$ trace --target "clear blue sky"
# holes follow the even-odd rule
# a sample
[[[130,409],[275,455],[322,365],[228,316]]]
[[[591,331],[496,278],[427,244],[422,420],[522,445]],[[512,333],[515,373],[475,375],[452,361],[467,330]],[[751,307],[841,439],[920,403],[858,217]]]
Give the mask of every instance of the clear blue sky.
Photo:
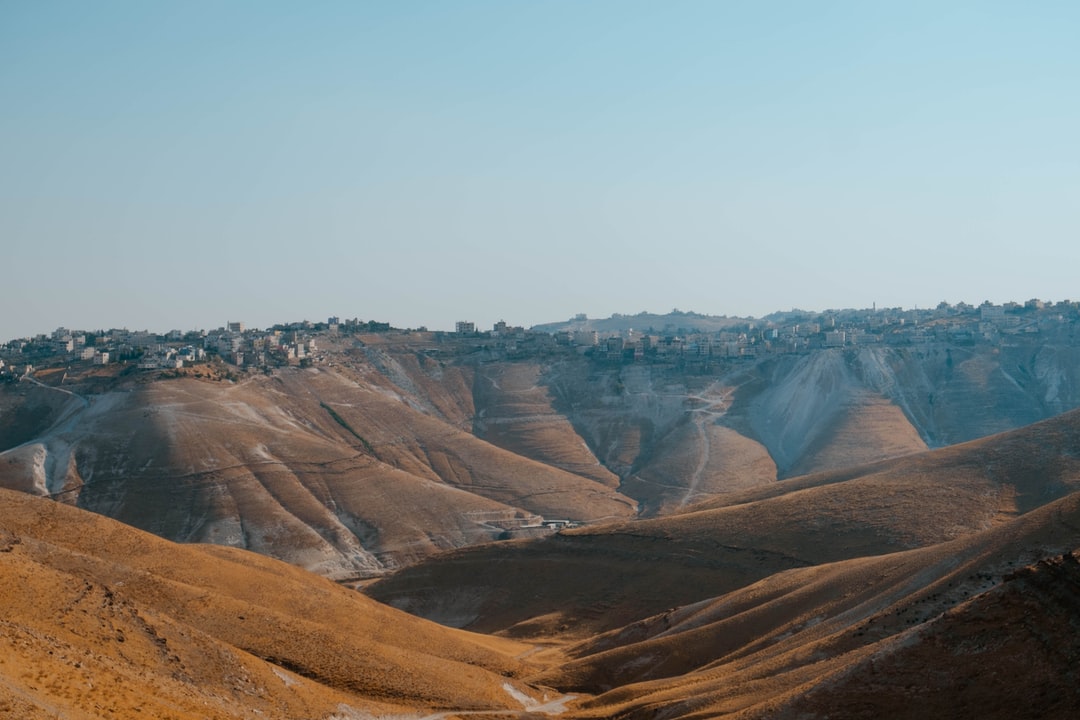
[[[0,0],[0,340],[68,327],[213,328],[235,319],[254,326],[337,315],[445,330],[457,319],[530,325],[585,312],[591,316],[669,310],[760,316],[778,309],[932,305],[938,302],[1080,298],[1080,3],[1074,2],[450,2],[111,2]]]

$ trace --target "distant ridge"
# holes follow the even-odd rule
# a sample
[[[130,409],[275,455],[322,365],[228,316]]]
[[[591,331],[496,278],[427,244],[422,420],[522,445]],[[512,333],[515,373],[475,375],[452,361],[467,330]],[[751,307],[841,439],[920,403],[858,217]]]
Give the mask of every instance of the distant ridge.
[[[666,314],[643,312],[632,315],[614,314],[606,318],[591,318],[580,316],[564,321],[539,324],[531,327],[533,331],[551,333],[569,330],[579,330],[603,332],[626,332],[632,330],[643,333],[684,332],[715,332],[753,321],[753,318],[742,318],[706,315],[693,312],[682,312],[676,310]]]

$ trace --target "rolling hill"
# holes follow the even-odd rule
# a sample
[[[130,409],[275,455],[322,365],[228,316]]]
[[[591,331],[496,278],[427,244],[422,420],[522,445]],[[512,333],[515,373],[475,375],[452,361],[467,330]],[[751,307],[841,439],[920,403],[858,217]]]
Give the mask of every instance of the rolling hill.
[[[1009,523],[957,540],[915,550],[786,571],[725,595],[672,610],[567,648],[568,663],[537,678],[562,688],[601,694],[582,702],[576,717],[647,718],[659,711],[669,718],[955,717],[1067,717],[1080,709],[1077,626],[1080,621],[1080,564],[1074,551],[1080,542],[1080,495],[1074,494]]]
[[[41,498],[0,490],[0,568],[5,581],[0,594],[0,712],[4,717],[131,718],[283,718],[312,717],[362,720],[390,713],[438,709],[523,709],[522,703],[543,705],[545,693],[518,680],[530,668],[518,658],[531,646],[451,630],[402,614],[311,573],[246,551],[207,545],[177,545],[103,517]]]
[[[507,353],[463,339],[440,340],[430,333],[388,332],[328,339],[319,365],[244,372],[218,362],[158,373],[87,365],[41,371],[0,387],[0,486],[53,497],[180,542],[208,542],[251,549],[340,580],[378,577],[448,549],[550,533],[544,522],[587,524],[682,513],[695,504],[771,488],[796,473],[824,472],[907,455],[986,431],[1021,426],[1076,401],[1070,352],[1047,345],[1023,360],[1007,347],[994,354],[944,343],[927,351],[899,348],[832,349],[717,365],[711,372],[669,363],[613,363],[564,352]]]
[[[774,358],[707,373],[649,364],[606,364],[564,355],[516,357],[389,334],[342,341],[319,366],[234,374],[217,364],[171,374],[106,371],[38,372],[0,389],[0,484],[22,492],[0,491],[0,713],[26,718],[316,718],[328,720],[500,717],[632,718],[999,717],[1076,715],[1080,620],[1080,410],[1045,418],[1069,393],[1066,370],[1050,372],[1046,354],[1022,383],[1009,358],[947,349],[950,360],[879,348]],[[1018,428],[938,448],[940,438],[1023,424]],[[1053,397],[1038,378],[1058,378]]]
[[[936,545],[994,527],[1080,489],[1080,410],[1018,430],[913,456],[780,482],[706,501],[676,515],[569,530],[541,540],[494,544],[456,551],[403,570],[367,588],[371,596],[424,617],[446,622],[449,618],[468,619],[461,627],[526,636],[538,633],[586,635],[611,629],[656,612],[736,590],[779,571]],[[441,590],[456,587],[453,596]]]
[[[505,607],[554,587],[568,613],[580,613],[569,627],[552,628],[552,617],[535,616],[494,636],[452,630],[394,610],[308,572],[243,550],[209,545],[177,545],[97,515],[29,494],[0,491],[0,569],[6,581],[1,595],[0,710],[21,717],[323,718],[520,717],[614,718],[811,717],[958,717],[1068,716],[1080,709],[1076,670],[1080,593],[1080,493],[1065,488],[1060,499],[997,518],[990,527],[917,548],[783,568],[770,551],[741,550],[766,569],[756,581],[719,543],[725,529],[705,518],[726,508],[710,508],[637,523],[643,532],[632,536],[624,525],[565,533],[585,563],[549,549],[563,536],[491,545],[457,554],[517,548],[517,556],[488,557],[489,575],[503,577],[498,605]],[[929,472],[934,460],[947,470],[996,446],[1014,454],[1054,436],[1071,446],[1077,418],[1071,416],[962,448],[926,453],[918,473]],[[477,569],[456,567],[456,582],[438,587],[444,576],[430,570],[454,566],[453,555],[444,563],[428,561],[397,576],[423,577],[431,589],[486,612],[466,578]],[[582,613],[583,579],[621,561],[625,573],[606,587],[612,602]],[[1002,476],[1029,492],[1061,481],[1036,464],[1026,476]],[[868,473],[851,471],[854,476],[791,491],[847,487]],[[647,603],[671,603],[659,613],[641,614]],[[705,596],[683,603],[687,591]],[[724,582],[734,589],[709,595]]]
[[[236,384],[188,378],[128,384],[81,398],[48,387],[30,386],[19,399],[53,422],[28,441],[4,451],[0,475],[5,487],[55,497],[177,541],[206,542],[249,548],[337,578],[376,575],[443,549],[499,538],[546,516],[585,521],[632,515],[635,503],[606,484],[518,455],[483,441],[424,408],[376,374],[375,381],[364,382],[345,370],[286,370],[270,376],[256,375]]]

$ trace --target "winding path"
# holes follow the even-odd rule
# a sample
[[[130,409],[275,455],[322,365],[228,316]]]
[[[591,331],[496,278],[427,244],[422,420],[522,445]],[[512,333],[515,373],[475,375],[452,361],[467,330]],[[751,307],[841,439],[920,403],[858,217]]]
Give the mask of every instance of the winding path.
[[[27,381],[44,388],[57,391],[79,399],[83,404],[85,408],[90,406],[90,400],[86,397],[78,394],[69,390],[62,388],[45,384],[41,382],[28,373],[20,377],[20,382]]]
[[[559,715],[567,710],[566,704],[578,697],[574,695],[560,695],[544,703],[539,703],[506,683],[502,686],[507,693],[523,704],[523,709],[518,711],[505,709],[483,710],[454,710],[442,711],[418,718],[418,720],[442,720],[448,717],[462,717],[505,716],[527,717],[537,713],[549,715]]]
[[[718,379],[698,394],[688,396],[688,399],[700,401],[704,406],[691,409],[690,414],[700,438],[700,451],[698,463],[687,486],[686,492],[679,504],[679,508],[685,507],[697,492],[711,455],[711,439],[706,423],[710,422],[715,423],[716,418],[724,416],[730,406],[731,398],[738,386],[724,388],[717,393],[713,390],[722,382]]]

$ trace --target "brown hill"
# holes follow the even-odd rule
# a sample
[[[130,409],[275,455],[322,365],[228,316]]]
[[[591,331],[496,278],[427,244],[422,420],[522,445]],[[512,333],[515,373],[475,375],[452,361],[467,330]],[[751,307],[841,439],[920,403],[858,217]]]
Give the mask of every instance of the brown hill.
[[[652,451],[644,453],[637,459],[636,470],[626,477],[621,488],[623,492],[642,501],[644,515],[661,515],[679,511],[698,500],[776,482],[777,467],[763,445],[720,424],[729,406],[732,390],[721,382],[714,382],[686,396],[684,417],[664,435],[656,440]]]
[[[840,432],[839,438],[853,433],[869,440],[863,445],[847,443],[847,460],[831,467],[855,464],[887,457],[873,454],[898,441],[913,451],[924,441],[930,447],[943,447],[1024,426],[1077,407],[1080,402],[1077,351],[1069,337],[1051,332],[1042,337],[1012,337],[999,345],[968,345],[935,342],[913,347],[868,346],[856,349],[832,348],[808,353],[773,356],[747,366],[730,381],[737,389],[724,423],[768,447],[782,478],[829,468],[833,462],[830,437]],[[885,399],[904,416],[877,410],[866,427],[838,428],[848,420],[848,410],[874,398]],[[894,439],[885,432],[890,425],[898,432]]]
[[[642,515],[649,516],[676,511],[694,500],[777,480],[776,466],[764,444],[723,424],[735,391],[730,378],[691,374],[677,368],[651,365],[593,366],[580,360],[551,363],[541,379],[554,408],[568,419],[581,438],[605,466],[621,478],[620,491],[639,501]]]
[[[208,542],[248,548],[333,577],[371,576],[414,561],[439,550],[496,539],[527,525],[538,525],[543,516],[581,521],[629,516],[635,505],[612,487],[500,449],[449,423],[444,417],[459,411],[429,387],[426,397],[439,399],[442,410],[432,410],[390,383],[382,373],[363,363],[355,368],[292,370],[253,376],[237,384],[186,378],[132,383],[81,398],[59,388],[29,387],[15,411],[29,417],[31,407],[41,416],[32,439],[2,453],[0,485],[59,498],[177,541]],[[448,372],[450,386],[461,385],[461,377]]]
[[[703,501],[689,509],[694,510],[715,509],[755,503],[795,492],[859,480],[852,487],[882,486],[886,488],[914,482],[912,501],[922,499],[924,508],[918,510],[909,503],[905,515],[908,519],[940,504],[929,502],[936,487],[966,488],[970,502],[947,504],[944,510],[957,516],[982,517],[984,522],[997,522],[1038,507],[1077,488],[1076,473],[1080,465],[1080,411],[1071,411],[1018,429],[931,451],[873,463],[816,473]],[[992,496],[1000,496],[1002,502],[986,502]]]
[[[854,353],[835,348],[797,356],[785,356],[748,368],[735,379],[732,407],[724,421],[766,446],[777,465],[781,477],[790,477],[824,469],[844,467],[925,450],[927,444],[900,405],[888,398],[881,382],[866,378],[865,365],[880,363],[879,355],[870,351]]]
[[[1063,718],[1080,716],[1080,574],[1077,550],[1054,558],[1047,558],[1016,572],[1002,585],[948,613],[910,640],[902,638],[887,656],[864,659],[833,680],[788,701],[783,713],[772,717],[807,718],[841,715],[853,718],[905,717],[909,718],[944,717],[1006,720],[1021,717]]]
[[[1026,706],[1055,717],[1075,714],[1077,575],[1073,555],[1080,541],[1080,412],[962,445],[777,482],[770,453],[784,447],[791,465],[821,466],[902,451],[916,436],[902,433],[893,447],[864,449],[906,427],[860,354],[818,358],[798,372],[825,383],[815,406],[832,408],[805,443],[783,428],[752,439],[744,428],[786,407],[777,418],[797,425],[799,383],[739,388],[739,377],[690,377],[639,366],[602,370],[569,363],[462,363],[381,340],[335,355],[335,364],[222,379],[121,376],[98,382],[93,392],[48,376],[55,388],[21,381],[0,395],[0,483],[84,505],[170,537],[250,547],[339,578],[372,576],[415,562],[366,588],[371,596],[445,624],[533,640],[529,644],[434,626],[292,567],[233,548],[169,543],[68,506],[0,490],[0,712],[19,717],[241,717],[322,718],[527,716],[560,710],[567,699],[549,690],[592,693],[565,712],[566,718],[788,717],[898,715],[977,717],[1023,713],[1025,687],[1038,695]],[[433,552],[533,531],[540,516],[596,522],[552,536]],[[997,371],[971,357],[953,375],[994,388]],[[658,518],[633,521],[630,495]],[[984,677],[963,664],[993,668]]]
[[[513,453],[478,439],[470,433],[453,428],[439,418],[417,411],[410,402],[411,397],[389,391],[372,381],[369,386],[352,387],[348,378],[340,373],[310,371],[282,377],[291,397],[302,397],[304,393],[317,395],[332,408],[346,432],[351,428],[364,439],[360,443],[384,463],[423,477],[430,477],[481,496],[545,516],[589,520],[631,516],[635,508],[633,501],[616,493],[616,479],[610,478],[603,484]]]
[[[477,410],[472,429],[477,436],[499,447],[591,479],[610,487],[619,487],[619,478],[601,463],[577,433],[567,417],[555,409],[555,397],[548,385],[557,378],[545,373],[545,369],[539,362],[522,360],[515,362],[500,362],[486,363],[476,368],[473,398]]]
[[[544,694],[517,680],[528,668],[518,659],[530,646],[449,630],[400,613],[295,567],[239,550],[214,546],[176,545],[102,517],[44,499],[0,490],[0,694],[0,715],[5,717],[128,718],[370,718],[376,713],[439,709],[523,709],[521,698],[540,705]]]
[[[1080,709],[1075,680],[1080,573],[1069,549],[1080,546],[1080,492],[963,538],[919,549],[788,570],[722,595],[673,609],[561,650],[536,651],[529,645],[441,628],[369,602],[362,596],[287,565],[237,550],[212,546],[178,546],[83,511],[23,494],[0,491],[0,570],[7,581],[1,594],[0,710],[19,717],[279,717],[362,718],[409,713],[464,717],[495,712],[519,717],[561,708],[567,699],[536,685],[603,694],[581,699],[564,714],[569,718],[607,718],[814,717],[837,712],[854,717],[1010,717],[1033,709],[1064,717]],[[670,570],[652,572],[645,547],[658,557],[664,547],[642,534],[636,554],[652,582],[693,582],[690,565],[662,562]],[[504,565],[496,569],[526,583],[525,569]],[[631,592],[644,587],[625,577]],[[447,592],[469,592],[467,584]]]
[[[1070,549],[1080,545],[1080,494],[1074,494],[1007,524],[962,539],[922,549],[783,572],[722,597],[679,608],[589,640],[565,651],[572,661],[537,678],[564,688],[606,693],[583,702],[575,717],[620,718],[680,718],[953,717],[958,718],[1067,717],[1080,710],[1076,663],[1080,653],[1080,566]]]
[[[854,469],[778,482],[695,506],[695,511],[667,517],[576,529],[537,541],[479,547],[450,553],[375,583],[367,590],[373,597],[419,615],[442,621],[452,618],[473,629],[522,635],[568,632],[584,634],[611,629],[663,610],[730,592],[783,570],[928,546],[977,533],[1080,489],[1080,412],[1075,411],[1023,429],[961,445]],[[454,586],[455,595],[442,591]]]
[[[790,492],[796,485],[775,489],[777,477],[812,469],[850,478],[836,469],[904,454],[947,439],[1014,425],[1073,402],[1074,354],[1063,348],[866,347],[732,360],[655,356],[644,362],[590,359],[551,343],[513,352],[498,339],[442,337],[432,333],[391,332],[357,336],[319,336],[321,357],[316,367],[247,372],[218,361],[176,371],[137,372],[133,366],[51,368],[0,387],[0,485],[58,498],[178,541],[207,542],[249,548],[338,579],[373,578],[447,549],[546,533],[542,519],[594,523],[681,513],[700,501],[727,506]],[[853,551],[882,552],[952,537],[939,518],[911,531],[887,517],[895,507],[911,509],[911,499],[893,491],[875,506],[880,517],[835,518],[846,501],[836,495],[824,520],[778,505],[768,508],[814,532],[833,522]],[[1008,486],[969,484],[967,495],[928,480],[915,491],[966,504],[952,535],[966,532],[1009,510]],[[774,544],[767,548],[801,561],[819,562],[849,555],[820,553],[807,557]],[[994,493],[998,506],[990,508],[980,492]],[[895,535],[882,545],[879,531]],[[722,522],[742,523],[731,513]]]

